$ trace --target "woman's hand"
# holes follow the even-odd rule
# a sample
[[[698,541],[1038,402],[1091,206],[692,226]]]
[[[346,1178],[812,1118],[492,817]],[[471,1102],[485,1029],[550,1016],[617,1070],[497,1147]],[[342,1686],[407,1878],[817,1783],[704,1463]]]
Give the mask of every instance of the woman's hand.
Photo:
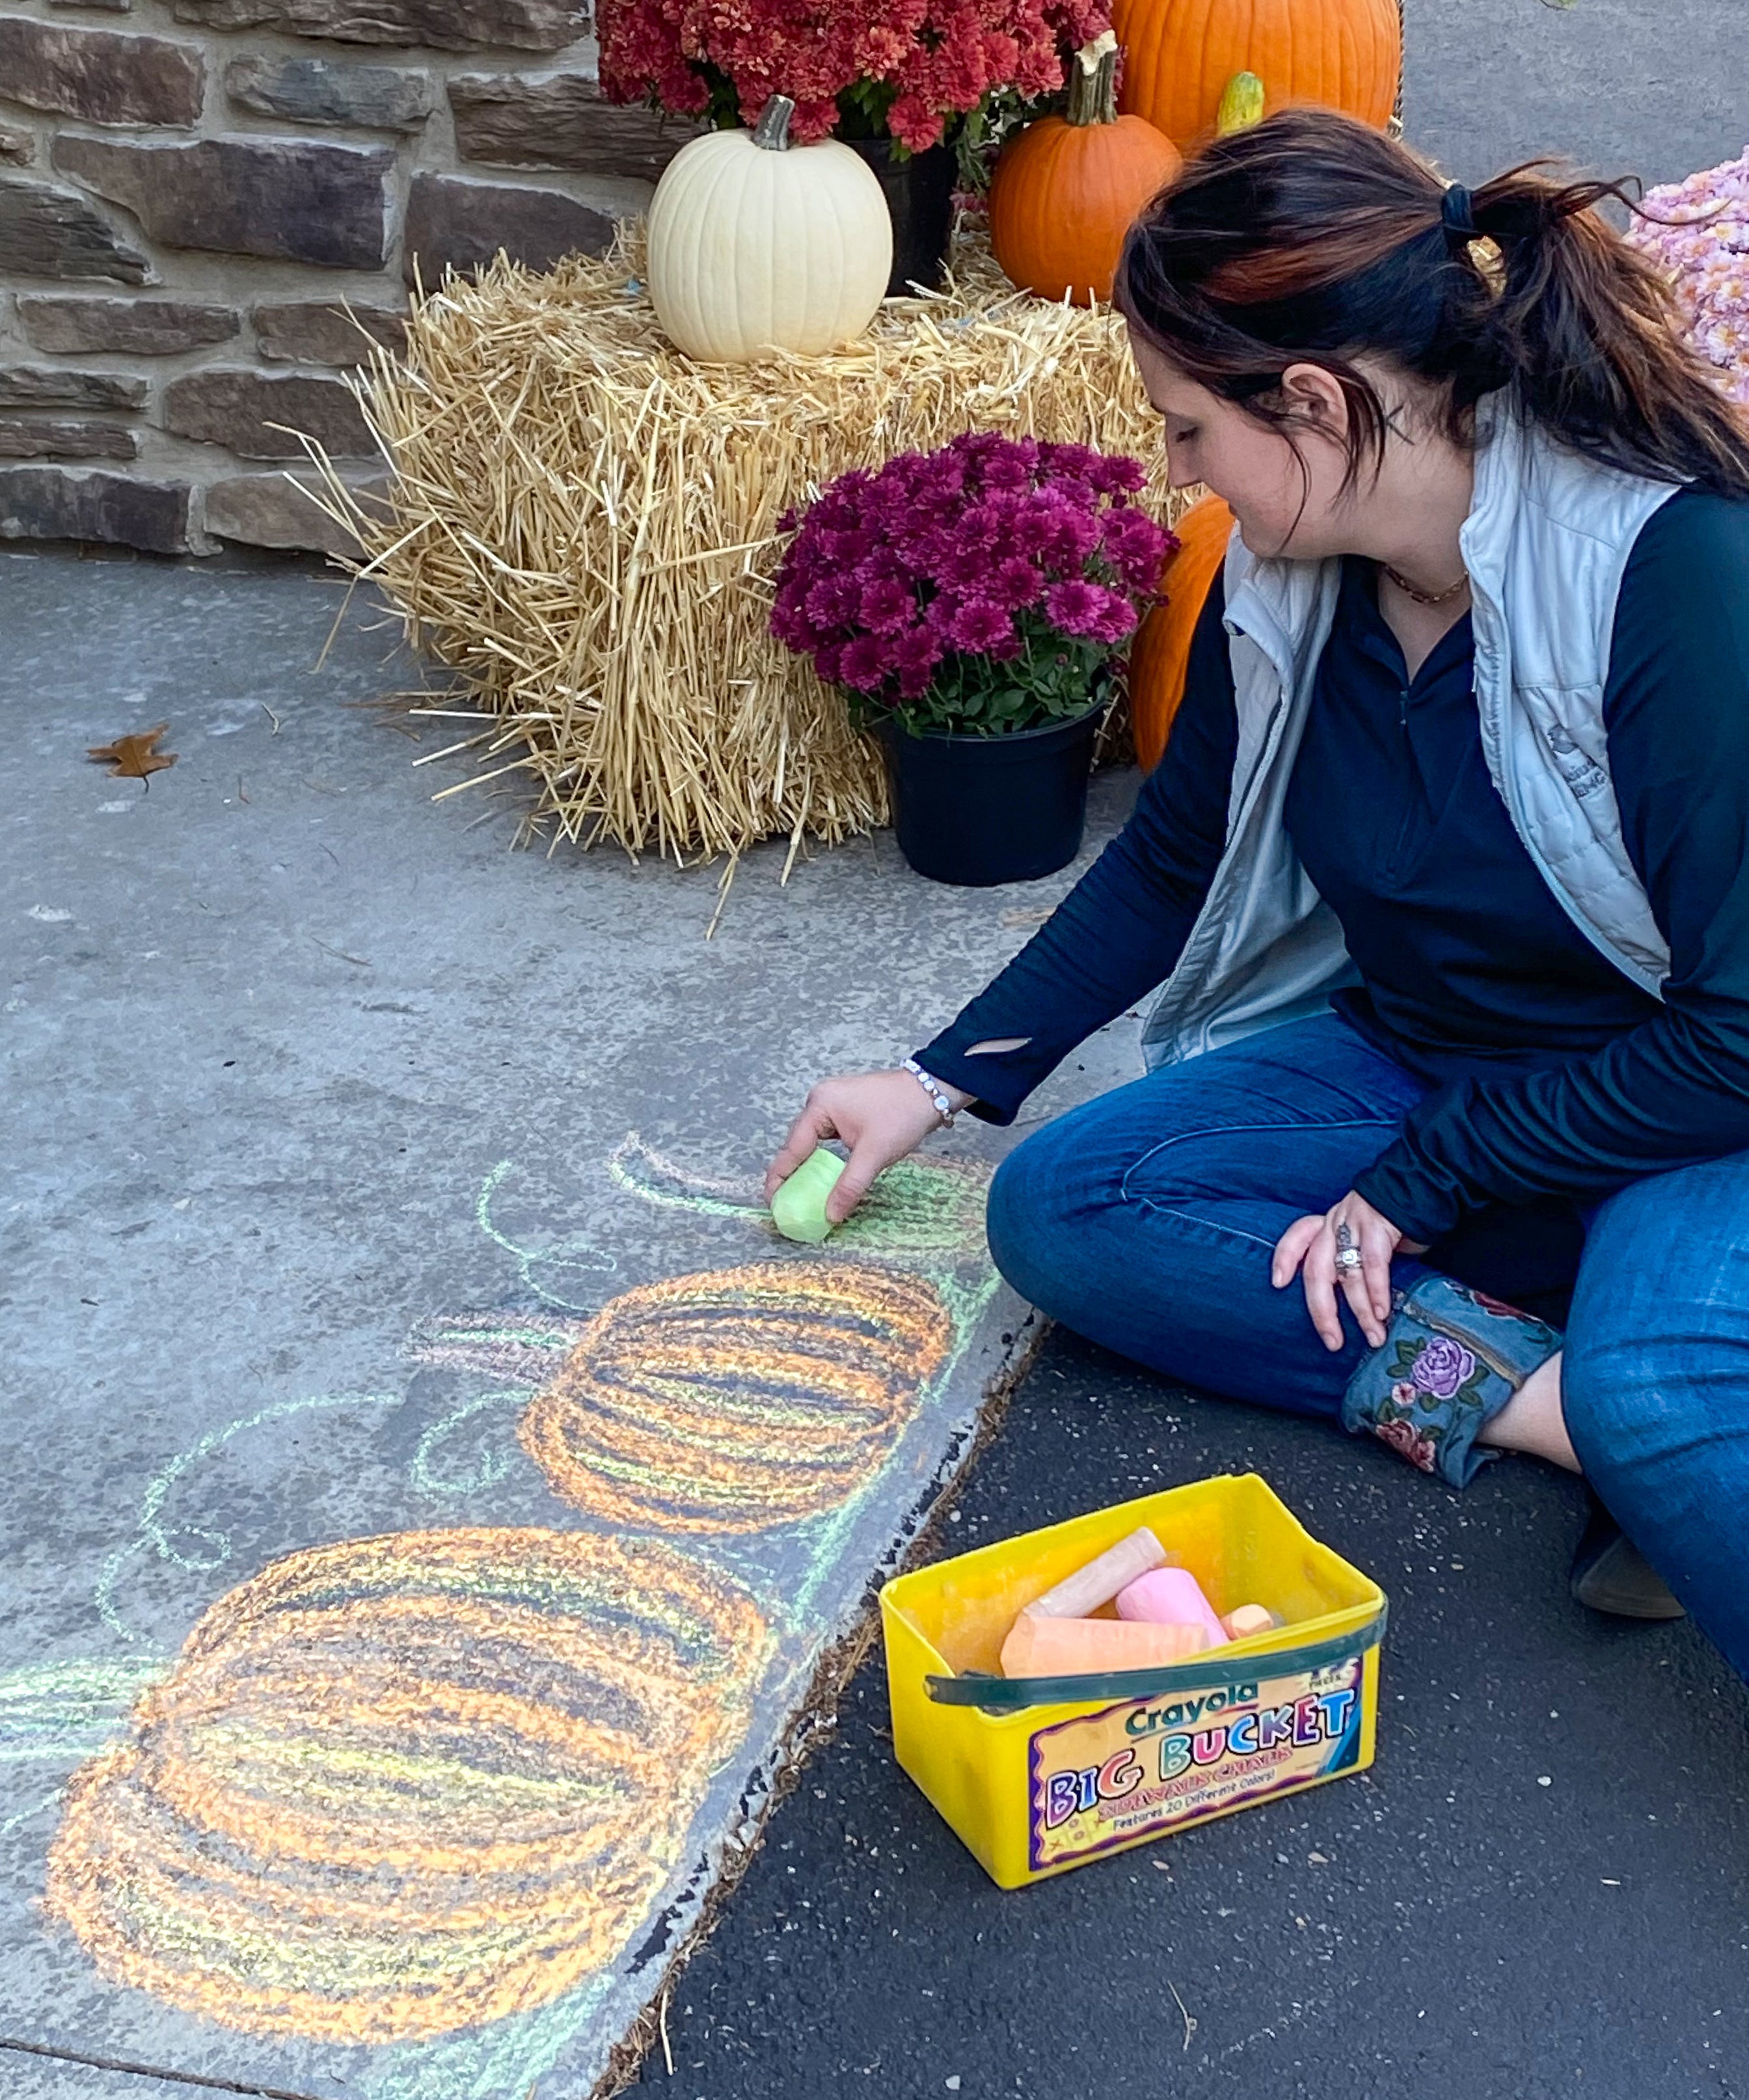
[[[766,1177],[765,1196],[768,1204],[780,1184],[826,1139],[837,1137],[850,1146],[849,1162],[827,1200],[826,1215],[833,1226],[843,1223],[882,1170],[912,1153],[930,1132],[941,1127],[940,1118],[913,1074],[902,1069],[824,1079],[813,1088]],[[974,1097],[945,1085],[942,1090],[960,1107]]]
[[[1351,1312],[1370,1347],[1383,1344],[1391,1308],[1390,1261],[1398,1251],[1417,1254],[1425,1248],[1405,1239],[1398,1227],[1352,1190],[1325,1215],[1301,1217],[1288,1228],[1277,1244],[1272,1261],[1271,1282],[1279,1290],[1301,1274],[1311,1321],[1327,1348],[1335,1352],[1343,1348],[1344,1338],[1336,1293],[1339,1283]],[[1338,1268],[1336,1255],[1344,1246],[1358,1250],[1361,1263]]]

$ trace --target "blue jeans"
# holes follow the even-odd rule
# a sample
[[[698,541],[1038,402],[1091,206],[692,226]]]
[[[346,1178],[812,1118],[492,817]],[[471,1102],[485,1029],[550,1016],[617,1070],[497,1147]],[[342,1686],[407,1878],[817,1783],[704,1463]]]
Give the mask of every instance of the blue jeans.
[[[1327,1016],[1271,1030],[1184,1065],[1168,1066],[1056,1119],[1018,1146],[998,1170],[989,1195],[989,1242],[1001,1273],[1033,1304],[1077,1332],[1191,1388],[1336,1422],[1342,1393],[1366,1347],[1350,1322],[1342,1352],[1329,1352],[1312,1328],[1298,1283],[1278,1293],[1268,1276],[1274,1244],[1296,1217],[1329,1208],[1385,1148],[1426,1087],[1337,1017]],[[1734,1668],[1749,1679],[1749,1153],[1639,1180],[1581,1215],[1561,1203],[1485,1212],[1421,1259],[1398,1258],[1393,1280],[1406,1290],[1431,1270],[1445,1273],[1566,1326],[1561,1399],[1569,1434],[1588,1480]]]

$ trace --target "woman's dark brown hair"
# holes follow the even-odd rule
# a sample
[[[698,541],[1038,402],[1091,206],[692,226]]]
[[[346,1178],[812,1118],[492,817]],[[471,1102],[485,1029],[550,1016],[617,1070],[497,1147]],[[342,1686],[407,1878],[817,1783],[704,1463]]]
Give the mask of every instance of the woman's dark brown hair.
[[[1443,390],[1445,435],[1467,443],[1480,397],[1511,386],[1527,414],[1575,452],[1637,475],[1749,496],[1749,428],[1681,332],[1663,279],[1595,209],[1607,196],[1636,208],[1629,183],[1552,179],[1528,161],[1471,192],[1451,188],[1409,148],[1332,111],[1290,111],[1208,146],[1148,206],[1126,238],[1113,298],[1134,332],[1183,373],[1266,423],[1287,422],[1277,382],[1290,363],[1315,362],[1339,381],[1349,404],[1347,487],[1384,456],[1388,412],[1356,359],[1381,357]]]

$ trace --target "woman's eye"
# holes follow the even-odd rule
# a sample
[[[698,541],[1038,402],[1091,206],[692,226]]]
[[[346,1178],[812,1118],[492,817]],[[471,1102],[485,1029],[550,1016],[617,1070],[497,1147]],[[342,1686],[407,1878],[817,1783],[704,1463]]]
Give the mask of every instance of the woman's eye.
[[[1177,431],[1168,431],[1168,441],[1169,444],[1181,445],[1188,443],[1197,435],[1196,426],[1187,426]]]

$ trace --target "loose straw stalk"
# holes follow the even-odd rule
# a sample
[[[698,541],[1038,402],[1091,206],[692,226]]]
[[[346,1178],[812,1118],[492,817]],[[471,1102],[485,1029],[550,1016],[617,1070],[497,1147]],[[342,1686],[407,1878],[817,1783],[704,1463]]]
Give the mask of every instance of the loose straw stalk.
[[[978,241],[962,239],[945,292],[885,303],[868,338],[836,355],[737,367],[695,364],[666,344],[642,289],[641,228],[628,223],[605,258],[573,257],[544,276],[500,261],[416,302],[403,361],[378,351],[358,390],[395,474],[386,501],[358,498],[310,440],[332,516],[358,537],[356,572],[384,590],[413,643],[461,674],[467,698],[496,724],[476,750],[483,779],[522,769],[537,783],[531,828],[586,845],[605,834],[634,855],[652,848],[678,860],[737,854],[767,836],[836,843],[886,821],[886,787],[877,751],[850,728],[842,701],[766,630],[782,512],[839,473],[981,427],[1137,453],[1165,488],[1158,419],[1142,395],[1114,314],[1046,304],[1011,290]]]

